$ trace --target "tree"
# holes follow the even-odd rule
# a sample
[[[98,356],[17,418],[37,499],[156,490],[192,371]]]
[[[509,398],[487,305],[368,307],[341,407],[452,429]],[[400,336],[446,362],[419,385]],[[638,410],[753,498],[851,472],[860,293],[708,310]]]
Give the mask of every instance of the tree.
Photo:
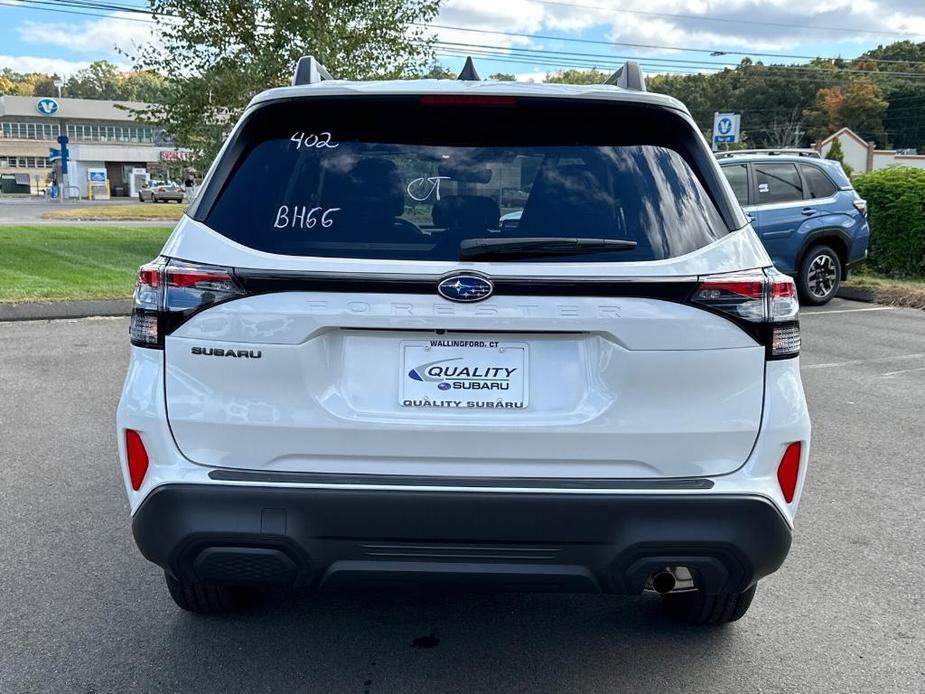
[[[8,68],[4,68],[0,73],[0,94],[5,94],[23,96],[53,96],[56,92],[54,85],[54,76],[41,73],[17,73]]]
[[[233,0],[149,0],[150,9],[162,27],[158,37],[132,57],[137,68],[153,70],[167,77],[167,89],[160,104],[137,114],[163,127],[180,145],[194,149],[202,169],[218,150],[231,123],[237,119],[254,93],[289,83],[296,60],[305,55],[314,55],[333,75],[346,79],[393,78],[424,72],[433,60],[432,42],[421,25],[435,17],[440,0]]]
[[[840,114],[843,124],[862,135],[866,139],[876,142],[883,148],[888,145],[886,134],[883,127],[883,116],[889,104],[882,98],[880,88],[868,79],[863,78],[851,81],[845,89]]]
[[[489,76],[489,80],[502,81],[506,81],[511,82],[516,81],[516,76],[512,73],[496,73]]]
[[[853,171],[852,167],[844,162],[844,154],[840,143],[840,139],[836,137],[833,141],[828,152],[825,157],[826,159],[831,160],[838,161],[841,165],[847,175],[850,177]]]
[[[434,63],[427,72],[420,76],[426,79],[456,79],[458,73],[456,73],[442,65]]]
[[[803,111],[808,131],[818,141],[844,127],[850,128],[866,139],[876,141],[882,146],[887,145],[887,138],[883,126],[883,116],[889,104],[880,95],[880,88],[867,78],[850,79],[846,86],[826,87],[817,92],[814,106]]]
[[[800,143],[800,139],[803,133],[800,122],[798,109],[793,109],[787,117],[779,118],[776,114],[772,119],[767,129],[765,138],[769,147],[778,148],[798,147]]]
[[[76,98],[115,100],[120,89],[120,83],[122,79],[122,72],[113,64],[103,59],[92,63],[88,68],[81,70],[68,79],[64,86],[64,92],[67,96]]]
[[[573,69],[567,69],[551,73],[547,73],[545,81],[549,83],[580,84],[584,85],[595,84],[603,84],[610,77],[612,73],[606,72],[594,68],[589,70]]]
[[[65,96],[75,98],[156,102],[162,99],[167,88],[167,80],[157,73],[150,71],[137,71],[123,72],[116,65],[104,60],[93,62],[88,68],[78,71],[66,81],[63,90]]]

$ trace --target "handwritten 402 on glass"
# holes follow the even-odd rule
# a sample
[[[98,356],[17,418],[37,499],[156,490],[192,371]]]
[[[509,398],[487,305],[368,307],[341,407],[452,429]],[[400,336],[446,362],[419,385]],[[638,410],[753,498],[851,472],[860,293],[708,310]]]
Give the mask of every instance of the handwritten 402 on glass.
[[[332,143],[332,133],[325,131],[317,134],[298,131],[291,136],[290,140],[296,143],[296,149],[306,148],[307,149],[313,148],[320,149],[326,148],[333,149],[338,147],[339,143]]]

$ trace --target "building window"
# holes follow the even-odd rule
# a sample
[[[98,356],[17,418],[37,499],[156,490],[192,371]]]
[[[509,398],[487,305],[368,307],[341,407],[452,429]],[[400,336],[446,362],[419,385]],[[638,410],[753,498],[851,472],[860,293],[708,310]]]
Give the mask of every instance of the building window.
[[[53,168],[54,163],[46,157],[7,156],[9,157],[0,157],[0,168],[13,169],[44,169]]]
[[[5,121],[0,124],[0,138],[7,139],[56,140],[60,133],[60,126],[56,123],[34,122],[13,122]]]
[[[149,143],[153,142],[153,130],[147,127],[135,126],[117,126],[81,124],[68,124],[67,129],[68,136],[71,140],[78,141],[101,142],[132,142]]]

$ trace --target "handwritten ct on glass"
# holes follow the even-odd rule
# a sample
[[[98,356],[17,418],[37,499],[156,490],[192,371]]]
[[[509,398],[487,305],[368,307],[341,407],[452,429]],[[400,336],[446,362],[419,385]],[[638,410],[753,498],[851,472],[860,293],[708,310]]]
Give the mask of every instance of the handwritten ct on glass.
[[[431,177],[422,177],[412,180],[407,187],[407,192],[410,197],[416,201],[421,202],[425,201],[433,195],[435,195],[435,199],[439,201],[441,199],[440,192],[440,182],[443,180],[450,180],[450,176],[433,176]]]

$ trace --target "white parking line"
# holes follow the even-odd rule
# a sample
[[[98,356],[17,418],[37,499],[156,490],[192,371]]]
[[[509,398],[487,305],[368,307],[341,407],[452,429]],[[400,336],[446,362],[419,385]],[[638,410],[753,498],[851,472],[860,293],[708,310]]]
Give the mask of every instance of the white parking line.
[[[839,309],[820,311],[814,311],[802,313],[801,318],[815,315],[832,314],[836,314],[854,312],[862,312],[879,311],[894,310],[898,307],[888,306],[878,306],[876,307],[872,307],[852,309]]]
[[[876,358],[848,360],[839,362],[804,365],[801,366],[801,370],[822,369],[870,363],[876,363],[907,359],[925,358],[925,353],[914,353],[912,354],[900,355]]]
[[[921,371],[925,371],[925,366],[919,367],[908,369],[894,371],[881,374],[881,377],[888,378],[893,377],[897,375],[914,372]]]

